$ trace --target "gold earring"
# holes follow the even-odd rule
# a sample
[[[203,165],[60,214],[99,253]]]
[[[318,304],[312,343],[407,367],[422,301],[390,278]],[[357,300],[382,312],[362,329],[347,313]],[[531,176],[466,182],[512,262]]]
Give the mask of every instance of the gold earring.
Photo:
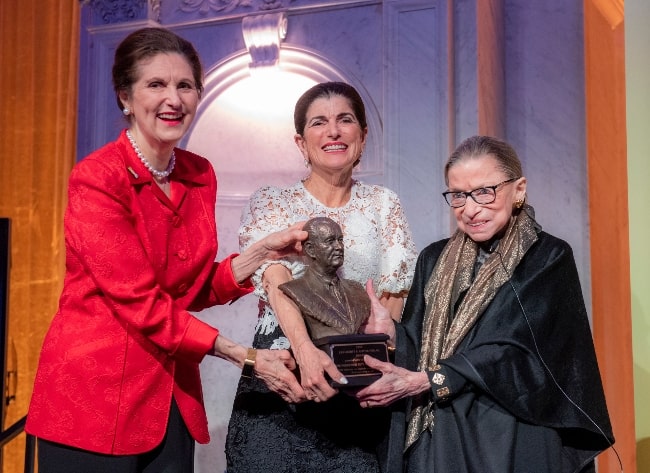
[[[514,208],[519,209],[521,209],[522,208],[524,204],[524,200],[522,199],[518,199],[514,204]]]

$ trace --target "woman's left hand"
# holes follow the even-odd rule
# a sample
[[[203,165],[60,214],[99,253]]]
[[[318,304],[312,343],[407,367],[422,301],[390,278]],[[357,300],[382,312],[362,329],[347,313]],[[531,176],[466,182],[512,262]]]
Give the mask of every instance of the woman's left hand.
[[[397,366],[388,362],[383,362],[365,354],[364,362],[370,367],[382,372],[382,377],[370,385],[355,394],[362,407],[381,407],[386,406],[400,399],[418,394],[431,388],[425,372],[414,372]]]
[[[267,259],[272,260],[276,260],[288,255],[300,253],[302,250],[302,241],[308,238],[308,233],[302,229],[305,222],[299,222],[286,229],[272,233],[265,237],[260,242],[267,251]]]
[[[366,292],[368,295],[371,302],[371,312],[369,317],[362,327],[362,333],[379,333],[389,335],[389,343],[394,347],[395,339],[395,325],[389,309],[385,308],[375,294],[372,281],[370,278],[366,283]]]
[[[277,260],[285,256],[300,253],[302,250],[302,241],[308,238],[308,233],[302,229],[305,222],[299,222],[285,229],[275,232],[268,235],[261,240],[256,242],[239,255],[231,260],[231,269],[236,280],[240,283],[244,281],[266,261]]]

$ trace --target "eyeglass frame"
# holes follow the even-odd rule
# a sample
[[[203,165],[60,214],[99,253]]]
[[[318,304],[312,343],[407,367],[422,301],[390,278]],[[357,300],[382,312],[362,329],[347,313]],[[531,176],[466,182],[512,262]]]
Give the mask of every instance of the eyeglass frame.
[[[466,203],[468,197],[471,197],[477,204],[482,205],[488,205],[492,203],[496,200],[497,194],[496,189],[508,183],[515,181],[520,178],[510,178],[495,185],[489,186],[484,186],[474,189],[470,191],[446,191],[442,193],[443,199],[444,197],[446,203],[452,208],[462,208]],[[490,202],[486,202],[482,203],[477,201],[475,197],[472,194],[475,192],[484,189],[491,189],[493,198]],[[451,203],[448,199],[449,194],[465,194],[465,199],[462,205],[454,206]]]

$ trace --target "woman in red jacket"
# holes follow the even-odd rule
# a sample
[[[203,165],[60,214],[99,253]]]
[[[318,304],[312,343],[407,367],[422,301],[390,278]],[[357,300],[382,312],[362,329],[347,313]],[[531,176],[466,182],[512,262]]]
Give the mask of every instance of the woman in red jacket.
[[[217,181],[212,167],[206,159],[175,147],[193,121],[202,89],[202,66],[193,44],[162,28],[145,28],[128,35],[116,50],[112,75],[117,101],[130,126],[115,140],[78,162],[69,179],[69,201],[65,216],[66,275],[58,310],[44,341],[25,430],[38,437],[39,472],[43,473],[64,472],[192,473],[194,442],[206,443],[209,439],[198,365],[206,354],[225,358],[240,367],[245,366],[288,401],[299,402],[305,396],[291,371],[296,364],[287,350],[246,350],[188,312],[234,300],[252,290],[248,277],[261,263],[298,249],[306,234],[298,225],[269,236],[244,252],[216,263],[217,243],[215,212]]]

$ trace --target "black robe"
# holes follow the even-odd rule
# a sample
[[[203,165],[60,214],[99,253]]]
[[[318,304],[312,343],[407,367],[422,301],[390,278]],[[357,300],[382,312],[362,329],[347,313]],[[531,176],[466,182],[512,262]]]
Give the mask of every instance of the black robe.
[[[434,388],[430,394],[436,399],[435,422],[404,454],[405,424],[410,401],[401,401],[393,405],[391,431],[384,447],[383,470],[388,473],[407,472],[474,473],[539,472],[568,473],[592,471],[594,456],[614,443],[591,333],[572,251],[567,243],[544,232],[540,232],[538,241],[533,244],[516,268],[510,282],[506,282],[452,355],[440,363],[450,394],[438,399]],[[417,371],[425,306],[424,289],[447,239],[430,245],[420,253],[414,279],[404,310],[403,322],[397,325],[395,364]]]

